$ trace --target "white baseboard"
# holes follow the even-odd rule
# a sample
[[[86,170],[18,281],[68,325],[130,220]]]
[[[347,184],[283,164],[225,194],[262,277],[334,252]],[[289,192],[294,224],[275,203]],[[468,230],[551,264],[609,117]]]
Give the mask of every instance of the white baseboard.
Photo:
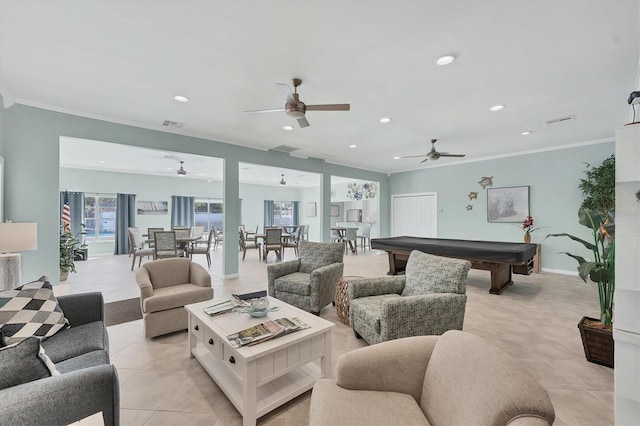
[[[578,272],[576,271],[570,271],[558,269],[546,268],[542,267],[541,270],[543,272],[547,272],[560,274],[567,275],[578,276]]]

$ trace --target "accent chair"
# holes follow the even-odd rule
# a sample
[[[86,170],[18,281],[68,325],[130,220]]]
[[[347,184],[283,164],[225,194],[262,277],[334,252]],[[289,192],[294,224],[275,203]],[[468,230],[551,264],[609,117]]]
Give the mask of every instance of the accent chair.
[[[299,258],[293,260],[267,266],[268,282],[268,291],[269,295],[306,311],[319,315],[321,309],[334,301],[335,286],[342,276],[344,266],[343,262],[344,248],[343,243],[322,243],[303,240],[299,242]]]
[[[388,340],[421,335],[439,335],[449,330],[462,330],[466,305],[466,285],[468,273],[471,266],[470,261],[431,255],[413,250],[410,255],[406,266],[405,275],[374,278],[353,279],[349,281],[349,319],[357,338],[362,337],[371,345]]]
[[[404,338],[354,350],[338,357],[335,379],[320,379],[314,385],[310,401],[309,422],[310,426],[329,425],[335,426],[346,425],[480,425],[547,426],[554,424],[555,411],[547,391],[515,360],[477,336],[461,331],[449,331],[440,336],[421,336]]]
[[[136,281],[140,289],[141,295],[140,299],[144,322],[145,338],[153,337],[181,330],[188,329],[188,317],[184,306],[190,304],[212,299],[214,294],[211,284],[211,277],[205,268],[187,258],[172,258],[146,262],[136,274]]]

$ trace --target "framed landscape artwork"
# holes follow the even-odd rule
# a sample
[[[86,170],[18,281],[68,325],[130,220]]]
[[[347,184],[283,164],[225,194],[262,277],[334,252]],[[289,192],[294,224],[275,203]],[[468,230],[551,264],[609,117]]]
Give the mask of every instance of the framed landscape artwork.
[[[137,201],[136,205],[137,215],[164,215],[168,214],[168,201]]]
[[[491,223],[520,223],[524,221],[529,214],[529,186],[519,186],[517,187],[493,188],[487,189],[487,221]]]

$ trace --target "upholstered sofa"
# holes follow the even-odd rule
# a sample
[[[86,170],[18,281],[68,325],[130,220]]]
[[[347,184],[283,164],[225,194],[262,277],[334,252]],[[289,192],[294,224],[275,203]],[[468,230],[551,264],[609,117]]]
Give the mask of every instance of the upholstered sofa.
[[[342,243],[324,243],[301,240],[299,244],[299,258],[294,260],[274,264],[267,267],[268,283],[268,291],[269,295],[306,311],[318,315],[321,309],[334,301],[335,288],[343,273],[343,253],[344,247]]]
[[[214,294],[211,284],[211,277],[208,271],[198,264],[191,261],[187,258],[170,258],[146,262],[136,274],[136,281],[140,288],[141,295],[140,299],[144,322],[145,337],[149,338],[177,331],[188,329],[188,319],[185,305],[212,299]]]
[[[41,346],[54,364],[59,375],[51,375],[37,357],[37,353],[40,343],[37,338],[31,337],[14,347],[2,349],[0,372],[4,379],[18,383],[0,390],[0,425],[65,425],[102,411],[105,425],[119,425],[119,382],[116,368],[110,362],[107,330],[104,323],[104,305],[101,293],[86,293],[57,297],[58,303],[71,327],[61,330],[42,341]]]
[[[452,330],[440,336],[417,336],[380,343],[344,354],[337,360],[337,379],[320,379],[314,386],[311,397],[309,425],[448,425],[487,425],[538,426],[551,425],[555,417],[554,409],[546,390],[515,361],[479,337],[465,332]]]

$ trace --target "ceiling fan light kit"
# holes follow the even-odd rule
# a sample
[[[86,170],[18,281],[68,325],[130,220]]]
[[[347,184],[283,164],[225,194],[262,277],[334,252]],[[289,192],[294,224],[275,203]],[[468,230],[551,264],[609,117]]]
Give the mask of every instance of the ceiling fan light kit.
[[[286,182],[284,178],[284,174],[282,174],[281,177],[281,179],[279,183],[281,186],[285,186],[286,184]]]
[[[279,108],[247,111],[243,111],[248,114],[279,112],[284,112],[289,116],[296,119],[301,128],[307,127],[311,126],[305,116],[307,111],[350,111],[350,104],[331,104],[307,105],[299,99],[299,95],[296,90],[302,83],[302,79],[294,78],[292,81],[294,88],[293,93],[288,85],[280,83],[275,84],[284,96],[286,100],[284,108]]]
[[[187,172],[186,171],[183,167],[183,161],[180,161],[180,167],[177,171],[177,175],[180,177],[182,177],[186,176]]]

